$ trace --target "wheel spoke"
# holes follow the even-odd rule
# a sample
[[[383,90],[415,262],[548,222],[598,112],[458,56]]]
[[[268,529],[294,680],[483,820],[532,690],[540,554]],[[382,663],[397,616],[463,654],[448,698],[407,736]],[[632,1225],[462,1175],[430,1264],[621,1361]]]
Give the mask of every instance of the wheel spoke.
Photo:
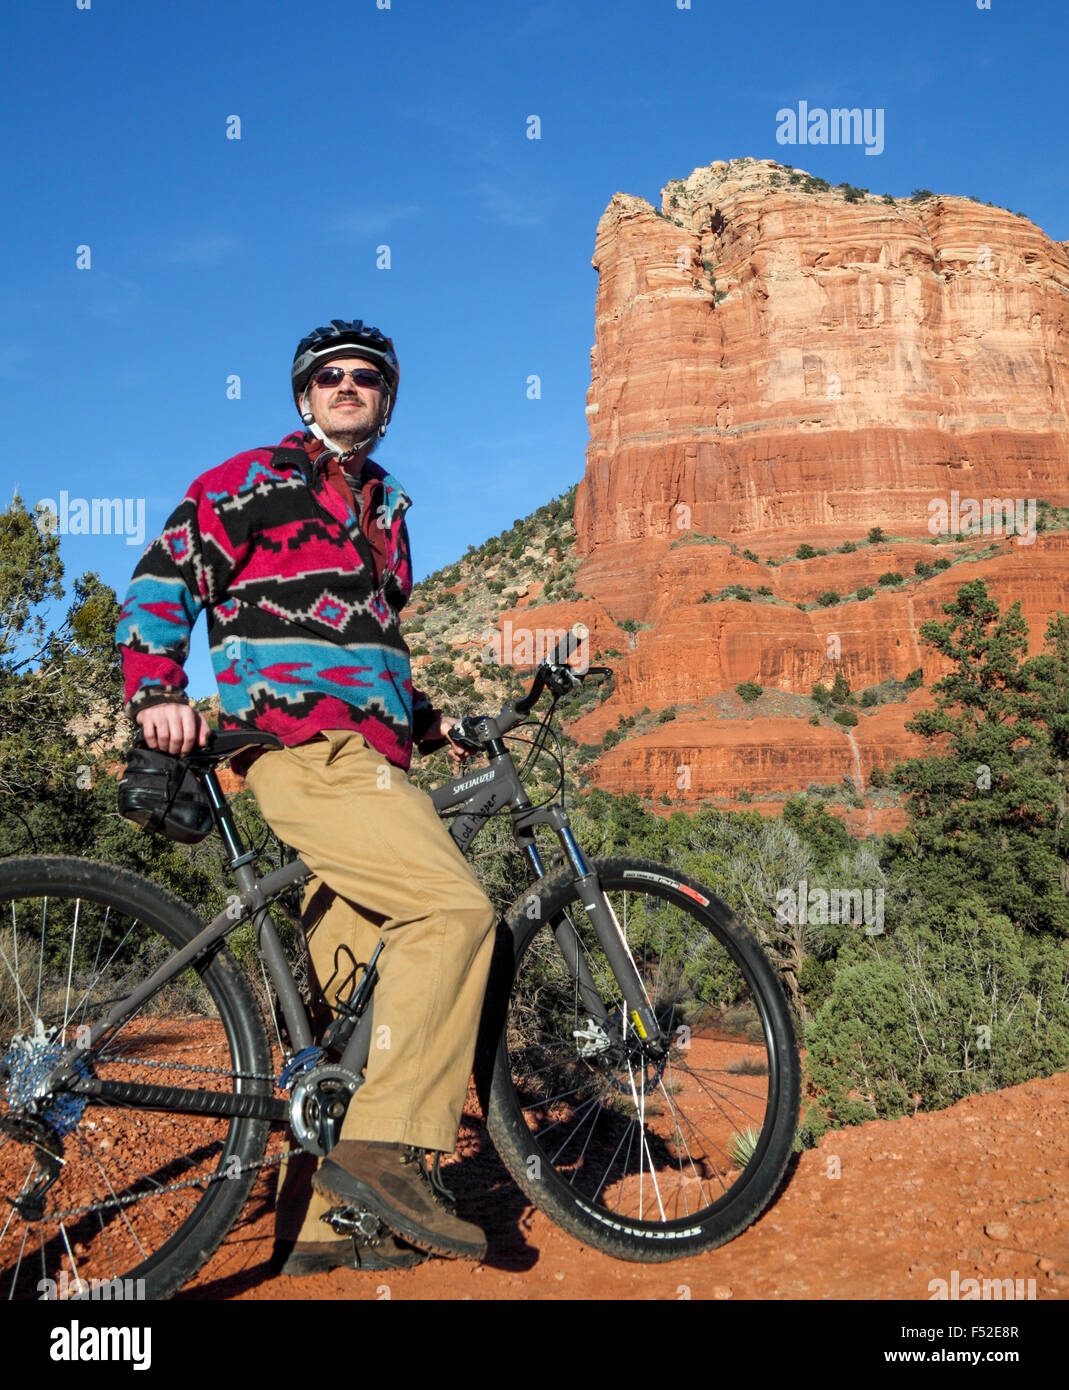
[[[182,1089],[191,1075],[196,1089],[269,1095],[273,1088],[271,1057],[250,988],[224,956],[202,956],[166,978],[152,997],[124,1016],[120,1006],[133,990],[203,929],[191,913],[135,875],[83,860],[0,860],[3,938],[0,942],[0,1057],[5,1065],[0,1091],[0,1284],[8,1298],[37,1298],[35,1249],[46,1288],[95,1289],[94,1281],[145,1278],[145,1297],[166,1297],[184,1283],[224,1237],[245,1199],[261,1161],[267,1134],[266,1121],[143,1109],[65,1090],[47,1091],[47,1079],[65,1057],[87,1079]],[[93,1048],[85,1045],[80,1034],[114,1011],[118,1022]],[[12,1203],[44,1184],[40,1215],[29,1221]],[[32,1004],[31,971],[37,974],[36,998]]]

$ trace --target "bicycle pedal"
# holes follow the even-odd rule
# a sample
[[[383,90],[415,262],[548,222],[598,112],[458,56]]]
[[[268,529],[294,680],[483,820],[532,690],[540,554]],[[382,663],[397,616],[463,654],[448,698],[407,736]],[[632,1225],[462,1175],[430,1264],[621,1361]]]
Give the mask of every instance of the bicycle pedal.
[[[329,1224],[337,1234],[354,1237],[364,1243],[370,1243],[379,1239],[383,1231],[383,1225],[379,1217],[370,1211],[347,1205],[343,1205],[329,1209],[321,1219]]]

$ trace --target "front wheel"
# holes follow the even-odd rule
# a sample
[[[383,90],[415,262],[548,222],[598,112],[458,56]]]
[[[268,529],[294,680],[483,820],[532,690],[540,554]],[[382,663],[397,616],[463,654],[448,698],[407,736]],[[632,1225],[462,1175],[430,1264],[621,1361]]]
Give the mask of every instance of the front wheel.
[[[756,940],[708,890],[675,869],[639,859],[612,858],[592,865],[630,949],[667,1045],[657,1048],[640,1037],[623,1004],[622,994],[568,874],[559,874],[536,885],[507,918],[517,967],[493,1069],[488,1110],[489,1134],[515,1180],[533,1203],[578,1239],[616,1257],[641,1261],[677,1260],[728,1242],[753,1221],[772,1199],[789,1159],[799,1109],[800,1073],[795,1033],[782,988]]]

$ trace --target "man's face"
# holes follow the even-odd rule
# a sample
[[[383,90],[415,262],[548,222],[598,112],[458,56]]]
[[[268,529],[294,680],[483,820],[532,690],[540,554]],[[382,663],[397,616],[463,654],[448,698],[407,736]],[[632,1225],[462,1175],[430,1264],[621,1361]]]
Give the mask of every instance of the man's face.
[[[322,387],[311,380],[306,390],[306,400],[316,422],[328,437],[342,443],[354,443],[375,430],[381,422],[385,400],[384,388],[358,385],[347,374],[337,385]],[[377,372],[378,368],[374,362],[357,356],[331,359],[325,366],[342,368],[348,371],[361,368]]]

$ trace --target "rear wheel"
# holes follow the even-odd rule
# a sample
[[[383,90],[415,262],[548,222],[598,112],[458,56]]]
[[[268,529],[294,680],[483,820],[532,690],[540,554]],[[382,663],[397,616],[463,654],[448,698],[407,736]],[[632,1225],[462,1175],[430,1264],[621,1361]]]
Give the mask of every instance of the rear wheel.
[[[619,987],[567,873],[539,883],[507,921],[515,942],[516,974],[493,1071],[488,1119],[491,1137],[518,1184],[537,1206],[579,1239],[617,1257],[650,1262],[682,1258],[730,1241],[755,1219],[773,1197],[789,1158],[798,1115],[800,1076],[795,1033],[782,989],[758,943],[706,889],[676,870],[652,862],[619,858],[594,864],[669,1045],[658,1053],[640,1037],[625,1011]],[[581,955],[603,1006],[599,1018],[584,1000],[564,954]]]
[[[76,1046],[116,1002],[204,928],[179,900],[135,874],[77,858],[45,857],[0,863],[0,1298],[83,1296],[114,1280],[126,1280],[120,1296],[163,1299],[185,1284],[220,1244],[244,1205],[264,1153],[269,1125],[264,1119],[167,1113],[61,1092],[35,1098],[34,1090],[72,1045]],[[173,978],[99,1045],[81,1052],[75,1070],[83,1077],[106,1082],[264,1096],[272,1094],[270,1054],[251,991],[230,955],[218,946]],[[37,1200],[31,1194],[56,1175]]]

